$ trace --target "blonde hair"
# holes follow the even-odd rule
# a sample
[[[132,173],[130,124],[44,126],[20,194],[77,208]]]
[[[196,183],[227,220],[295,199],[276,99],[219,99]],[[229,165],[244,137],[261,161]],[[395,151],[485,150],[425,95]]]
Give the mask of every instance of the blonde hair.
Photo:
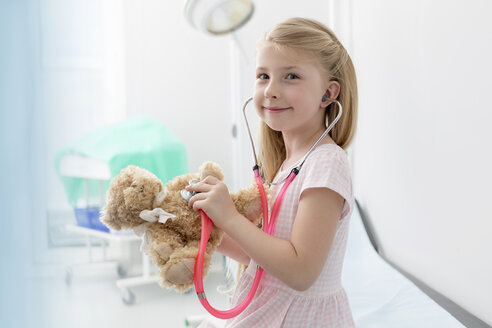
[[[309,52],[316,57],[324,72],[328,81],[337,81],[340,85],[340,91],[337,99],[342,105],[343,113],[340,119],[329,133],[336,144],[345,149],[349,146],[354,137],[357,120],[357,86],[355,70],[351,59],[346,50],[331,30],[320,22],[311,19],[299,18],[291,18],[273,27],[259,43],[268,42],[279,48],[285,47]],[[262,168],[262,173],[264,180],[270,183],[286,157],[286,151],[281,131],[274,130],[261,121],[260,134],[260,141],[261,149],[259,155],[259,162]],[[338,112],[337,103],[332,103],[327,108],[329,122],[333,121]]]

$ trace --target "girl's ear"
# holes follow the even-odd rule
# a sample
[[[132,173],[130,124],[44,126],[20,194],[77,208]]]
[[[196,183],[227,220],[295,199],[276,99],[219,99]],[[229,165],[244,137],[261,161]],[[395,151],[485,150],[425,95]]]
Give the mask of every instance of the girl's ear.
[[[332,103],[333,102],[329,99],[336,99],[338,96],[340,92],[340,84],[336,81],[329,81],[328,84],[327,89],[322,99],[321,100],[321,105],[322,107],[326,107]]]

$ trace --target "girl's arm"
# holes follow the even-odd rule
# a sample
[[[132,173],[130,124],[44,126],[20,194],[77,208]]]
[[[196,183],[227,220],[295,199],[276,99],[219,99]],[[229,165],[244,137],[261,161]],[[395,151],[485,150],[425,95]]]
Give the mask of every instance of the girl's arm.
[[[191,198],[189,204],[196,210],[202,209],[213,219],[215,224],[225,231],[227,235],[231,238],[243,252],[266,270],[292,288],[298,290],[306,290],[315,282],[323,267],[333,241],[343,206],[343,198],[335,191],[325,188],[313,188],[305,190],[301,196],[296,217],[293,226],[290,240],[284,240],[268,235],[243,216],[237,212],[224,183],[213,177],[208,177],[200,183],[187,187],[188,190],[194,190],[200,193]]]
[[[326,188],[314,188],[305,190],[302,194],[289,241],[270,236],[259,229],[244,217],[237,213],[235,217],[225,221],[222,228],[257,264],[292,288],[300,291],[308,289],[316,280],[321,272],[333,241],[343,205],[343,199],[338,193]]]
[[[217,251],[224,255],[232,258],[240,263],[247,265],[250,263],[250,258],[225,232],[223,238],[217,249]]]

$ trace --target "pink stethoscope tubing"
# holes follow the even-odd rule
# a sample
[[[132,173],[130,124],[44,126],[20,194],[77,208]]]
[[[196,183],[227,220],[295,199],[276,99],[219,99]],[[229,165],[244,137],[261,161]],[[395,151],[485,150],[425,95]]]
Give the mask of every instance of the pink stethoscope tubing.
[[[251,288],[249,292],[242,302],[235,307],[231,309],[223,311],[213,308],[209,303],[206,297],[203,286],[203,265],[205,249],[210,235],[213,223],[211,219],[204,212],[200,210],[202,227],[199,251],[195,262],[194,273],[194,279],[195,289],[200,302],[209,313],[218,318],[223,319],[228,319],[239,315],[251,302],[259,285],[263,272],[261,267],[257,268],[254,280]],[[261,200],[263,216],[263,231],[271,235],[273,234],[277,215],[287,188],[297,175],[297,171],[292,171],[288,177],[279,194],[275,201],[270,220],[264,218],[268,218],[268,205],[266,196],[260,176],[258,167],[256,165],[254,169],[256,183],[258,187]]]

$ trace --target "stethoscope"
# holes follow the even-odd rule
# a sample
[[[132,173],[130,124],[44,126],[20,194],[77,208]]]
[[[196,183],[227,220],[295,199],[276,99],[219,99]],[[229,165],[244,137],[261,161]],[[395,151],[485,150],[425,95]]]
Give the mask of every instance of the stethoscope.
[[[343,111],[340,102],[334,99],[326,98],[338,104],[338,112],[336,117],[306,154],[297,166],[293,168],[288,176],[280,183],[284,182],[282,187],[277,196],[274,203],[270,219],[268,215],[268,204],[259,169],[254,142],[251,133],[247,118],[245,113],[247,106],[254,98],[250,98],[243,104],[243,113],[253,152],[255,164],[253,169],[261,200],[263,216],[263,223],[262,230],[273,236],[276,219],[284,196],[289,186],[298,174],[304,163],[309,156],[338,121],[341,117]],[[205,212],[201,211],[201,221],[202,227],[200,245],[195,263],[194,272],[194,278],[195,290],[201,303],[209,313],[218,318],[223,319],[228,319],[237,316],[249,305],[253,298],[259,285],[263,273],[263,269],[258,265],[252,286],[248,294],[241,303],[231,309],[223,311],[213,308],[209,303],[206,297],[203,286],[203,266],[205,250],[211,231],[214,222],[207,216]]]

